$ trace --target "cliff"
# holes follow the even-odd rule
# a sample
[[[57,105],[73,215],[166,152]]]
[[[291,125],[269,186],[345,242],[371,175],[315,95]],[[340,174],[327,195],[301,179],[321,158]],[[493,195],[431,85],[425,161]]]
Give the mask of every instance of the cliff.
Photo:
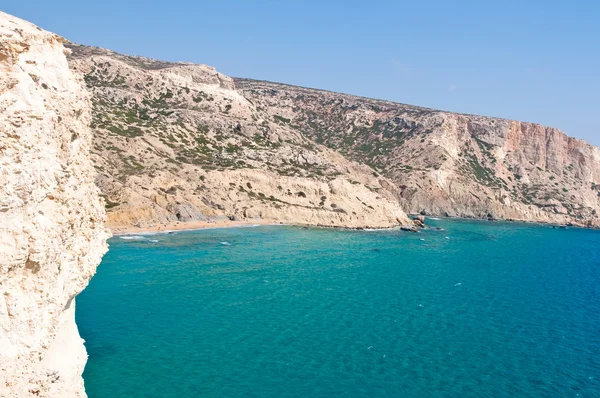
[[[94,184],[94,170],[89,157],[91,108],[90,99],[80,80],[75,78],[69,69],[61,38],[22,20],[0,12],[0,291],[0,397],[85,397],[81,375],[87,358],[86,352],[74,321],[74,298],[88,283],[107,248],[108,231],[103,227],[104,205]]]
[[[600,150],[550,127],[503,119],[460,114],[270,82],[230,78],[205,65],[166,62],[118,54],[108,50],[71,44],[70,66],[84,78],[93,96],[94,162],[99,174],[97,182],[108,202],[109,225],[116,230],[188,221],[227,218],[239,220],[264,219],[302,224],[353,227],[388,227],[408,222],[401,208],[411,213],[472,218],[501,219],[600,226]]]
[[[355,161],[368,165],[394,182],[403,208],[410,213],[475,218],[506,219],[559,223],[572,223],[584,226],[600,226],[600,150],[583,141],[569,137],[559,130],[535,124],[496,118],[451,113],[413,106],[282,84],[235,78],[236,86],[245,97],[275,117],[284,118],[290,127],[316,143],[324,145]]]
[[[68,44],[71,49],[70,63],[72,70],[83,76],[92,95],[94,141],[92,151],[94,163],[98,173],[97,183],[107,199],[108,225],[115,231],[200,220],[266,220],[299,224],[351,227],[389,227],[410,222],[401,208],[393,182],[377,173],[367,165],[348,160],[335,151],[310,141],[284,119],[273,115],[244,96],[236,88],[233,79],[208,66],[183,63],[170,63],[118,54],[104,49]]]

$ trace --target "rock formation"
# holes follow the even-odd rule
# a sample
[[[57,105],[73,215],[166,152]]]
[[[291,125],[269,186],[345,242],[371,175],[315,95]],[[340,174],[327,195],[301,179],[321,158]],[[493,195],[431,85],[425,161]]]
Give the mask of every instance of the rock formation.
[[[274,83],[235,78],[236,86],[246,98],[276,117],[285,119],[290,127],[315,142],[336,150],[347,158],[370,166],[394,182],[404,209],[410,213],[488,219],[514,219],[526,221],[569,223],[585,226],[600,226],[600,150],[581,140],[571,138],[556,129],[535,124],[495,118],[450,113],[408,105]]]
[[[452,113],[274,83],[230,78],[205,65],[162,62],[69,43],[65,49],[63,39],[24,21],[0,12],[0,321],[0,395],[8,397],[85,397],[82,375],[87,355],[74,321],[75,296],[85,288],[107,248],[108,231],[102,226],[107,206],[110,225],[117,230],[166,223],[225,218],[236,220],[262,219],[300,224],[348,227],[388,227],[399,225],[412,232],[425,225],[421,215],[411,221],[401,208],[421,214],[567,223],[588,226],[600,226],[600,150],[557,130],[531,123]]]
[[[81,375],[87,358],[86,352],[74,321],[74,298],[88,283],[107,248],[108,231],[103,227],[104,205],[94,184],[94,170],[88,155],[91,141],[90,120],[90,99],[80,80],[75,78],[69,69],[63,45],[63,39],[22,20],[0,12],[0,331],[0,397],[85,397]]]
[[[348,227],[390,227],[410,222],[401,208],[393,182],[375,172],[371,167],[348,160],[332,150],[308,140],[284,118],[274,116],[245,97],[236,89],[233,79],[217,72],[212,67],[182,63],[169,63],[138,57],[126,56],[102,49],[69,44],[72,51],[70,62],[72,69],[83,76],[93,96],[93,116],[94,142],[92,152],[98,174],[97,183],[107,200],[109,226],[117,231],[135,226],[147,227],[159,224],[226,218],[237,220],[259,219],[300,224]]]
[[[258,218],[302,224],[357,227],[382,227],[411,223],[400,208],[411,213],[489,219],[507,219],[600,226],[600,150],[555,129],[531,123],[453,113],[270,82],[230,78],[205,65],[166,62],[117,54],[108,50],[69,44],[73,51],[70,62],[74,71],[83,75],[93,96],[94,160],[99,176],[96,182],[107,199],[110,227],[116,228],[229,217],[237,220]]]

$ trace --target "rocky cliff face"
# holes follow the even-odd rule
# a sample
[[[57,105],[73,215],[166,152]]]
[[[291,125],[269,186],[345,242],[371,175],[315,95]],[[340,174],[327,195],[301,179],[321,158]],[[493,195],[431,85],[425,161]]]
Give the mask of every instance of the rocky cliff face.
[[[586,226],[599,226],[600,196],[600,150],[580,140],[568,137],[559,130],[535,124],[494,118],[449,113],[424,108],[268,82],[236,79],[236,85],[245,97],[275,117],[285,119],[290,128],[317,143],[325,145],[358,162],[369,165],[394,182],[405,210],[412,213],[465,217],[511,219],[578,224]]]
[[[389,227],[410,222],[400,207],[394,184],[368,166],[348,160],[335,151],[314,143],[290,126],[287,119],[271,114],[237,91],[233,80],[208,66],[179,63],[167,63],[146,58],[125,56],[106,50],[70,44],[72,51],[70,63],[73,70],[84,77],[93,96],[94,162],[99,174],[96,182],[107,199],[109,226],[117,231],[135,226],[143,227],[180,222],[226,218],[241,220],[259,219],[303,224],[350,227]]]
[[[400,207],[410,212],[434,215],[563,223],[591,226],[600,226],[600,150],[580,140],[574,139],[555,129],[531,123],[453,113],[287,85],[226,77],[209,66],[166,62],[117,54],[107,50],[72,44],[71,68],[84,77],[93,95],[94,161],[99,174],[97,182],[108,200],[110,227],[120,228],[224,217],[239,219],[259,218],[303,224],[356,227],[361,226],[386,227],[408,222]]]
[[[74,322],[74,297],[87,285],[107,247],[105,242],[109,234],[103,227],[104,207],[94,183],[94,171],[88,154],[91,141],[90,120],[90,100],[80,81],[73,76],[68,66],[61,38],[24,21],[0,12],[0,335],[0,397],[66,397],[85,396],[81,375],[87,358],[84,346]]]

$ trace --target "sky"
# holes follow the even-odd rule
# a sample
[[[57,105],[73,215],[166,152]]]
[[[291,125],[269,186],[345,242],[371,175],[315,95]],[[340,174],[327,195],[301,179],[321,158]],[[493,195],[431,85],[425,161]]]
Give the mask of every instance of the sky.
[[[144,1],[136,0],[74,1],[2,0],[1,10],[25,19],[78,43],[97,46],[132,55],[140,55],[170,61],[184,61],[211,65],[227,75],[273,81],[346,93],[457,112],[508,118],[539,123],[559,128],[568,134],[600,145],[600,1],[513,0],[497,1],[376,1],[335,0],[307,1]]]

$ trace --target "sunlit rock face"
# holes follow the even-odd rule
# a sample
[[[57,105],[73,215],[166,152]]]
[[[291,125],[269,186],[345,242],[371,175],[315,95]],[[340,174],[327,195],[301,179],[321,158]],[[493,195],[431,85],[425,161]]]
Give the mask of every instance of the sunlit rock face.
[[[85,288],[107,248],[106,241],[109,235],[103,224],[105,216],[104,205],[94,181],[95,173],[88,153],[92,136],[89,128],[91,103],[89,96],[82,83],[69,69],[62,38],[0,11],[0,397],[85,397],[82,375],[87,355],[74,320],[75,296]]]
[[[584,141],[569,137],[557,129],[536,124],[489,117],[451,113],[409,105],[275,83],[245,79],[234,79],[236,86],[246,98],[275,117],[282,117],[306,137],[339,152],[347,158],[371,166],[396,185],[405,212],[450,216],[569,223],[585,226],[600,226],[600,150]]]
[[[71,69],[83,76],[93,99],[92,127],[94,132],[92,156],[98,174],[97,183],[107,199],[108,226],[115,231],[169,224],[218,219],[249,220],[257,219],[288,223],[337,227],[391,227],[410,223],[400,204],[393,182],[377,173],[370,166],[349,160],[337,152],[309,140],[283,117],[276,117],[244,96],[236,87],[233,79],[208,66],[183,63],[172,63],[119,54],[108,50],[69,43]]]

